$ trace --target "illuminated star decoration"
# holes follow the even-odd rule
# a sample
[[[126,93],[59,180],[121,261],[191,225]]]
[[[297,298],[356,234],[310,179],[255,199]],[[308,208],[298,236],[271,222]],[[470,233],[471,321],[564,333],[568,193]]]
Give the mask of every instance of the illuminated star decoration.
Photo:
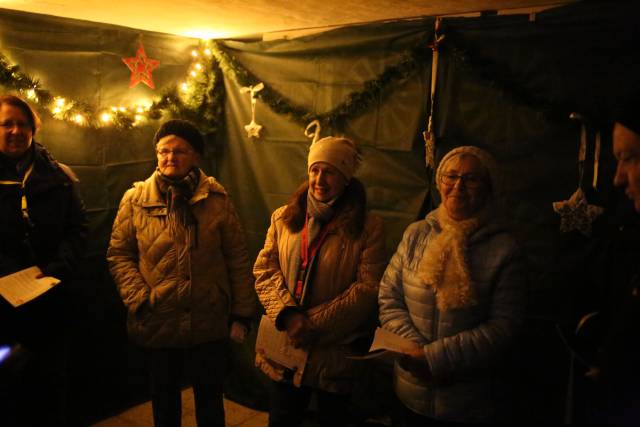
[[[122,58],[123,61],[131,71],[131,77],[129,87],[132,88],[141,82],[145,84],[150,88],[155,89],[152,75],[152,71],[159,65],[160,61],[153,59],[147,57],[142,43],[141,41],[135,57]]]
[[[568,200],[553,202],[553,210],[561,216],[560,232],[568,232],[573,230],[577,230],[586,236],[590,236],[592,223],[596,218],[603,213],[604,209],[599,206],[589,204],[582,190],[579,187]]]

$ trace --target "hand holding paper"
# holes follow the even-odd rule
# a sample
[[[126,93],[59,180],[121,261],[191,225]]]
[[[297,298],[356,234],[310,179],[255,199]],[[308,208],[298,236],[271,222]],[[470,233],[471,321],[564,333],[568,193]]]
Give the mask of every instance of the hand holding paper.
[[[359,356],[350,356],[350,358],[359,359],[366,359],[382,357],[386,359],[391,359],[399,356],[408,355],[421,348],[417,343],[396,334],[385,329],[378,327],[375,332],[374,339],[367,354]]]
[[[413,341],[398,335],[385,329],[378,327],[375,332],[374,340],[370,348],[370,352],[381,349],[392,351],[398,353],[405,354],[417,348],[418,344]]]
[[[43,294],[61,281],[57,278],[43,275],[42,271],[37,266],[33,266],[26,269],[1,277],[0,278],[0,295],[15,307],[19,306],[34,299]]]

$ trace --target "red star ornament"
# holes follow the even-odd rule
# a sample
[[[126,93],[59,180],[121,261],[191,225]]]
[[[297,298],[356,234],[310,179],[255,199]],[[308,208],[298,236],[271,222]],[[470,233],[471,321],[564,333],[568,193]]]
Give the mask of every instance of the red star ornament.
[[[139,83],[143,83],[154,90],[155,88],[152,75],[152,71],[159,65],[160,61],[148,58],[145,52],[142,42],[141,41],[135,57],[122,58],[123,61],[131,71],[131,75],[129,87],[131,88],[135,86]]]

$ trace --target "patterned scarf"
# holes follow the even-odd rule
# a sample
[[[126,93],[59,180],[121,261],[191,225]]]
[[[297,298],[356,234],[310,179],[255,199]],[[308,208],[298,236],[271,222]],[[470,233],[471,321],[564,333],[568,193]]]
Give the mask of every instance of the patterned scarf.
[[[442,311],[467,307],[477,304],[475,290],[471,278],[466,257],[468,241],[468,237],[487,221],[489,209],[485,208],[475,217],[461,221],[454,220],[449,217],[442,203],[437,211],[437,219],[442,229],[441,233],[428,243],[418,269],[418,274],[421,279],[430,286],[434,287],[437,292],[437,308]]]
[[[167,206],[169,230],[175,239],[178,235],[178,227],[184,227],[187,231],[187,242],[189,247],[197,247],[197,231],[198,225],[197,220],[193,214],[189,205],[189,201],[193,195],[199,182],[200,172],[198,168],[193,168],[186,176],[180,179],[175,179],[162,175],[157,168],[156,181],[160,190],[165,196]]]
[[[309,236],[309,244],[312,243],[320,231],[323,225],[329,223],[335,214],[335,210],[333,205],[339,196],[327,202],[318,201],[308,190],[307,195],[307,212],[309,216],[308,230]]]

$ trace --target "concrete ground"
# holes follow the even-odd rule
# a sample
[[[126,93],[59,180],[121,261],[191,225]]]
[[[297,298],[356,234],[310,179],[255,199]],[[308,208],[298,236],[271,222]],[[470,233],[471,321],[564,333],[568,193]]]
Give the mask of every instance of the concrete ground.
[[[151,402],[145,402],[145,403],[135,406],[117,415],[92,425],[95,427],[148,427],[153,425]],[[226,424],[227,427],[262,427],[267,426],[268,417],[268,413],[254,410],[245,407],[228,400],[224,401]],[[192,390],[189,388],[182,391],[182,427],[196,427],[194,402]]]

